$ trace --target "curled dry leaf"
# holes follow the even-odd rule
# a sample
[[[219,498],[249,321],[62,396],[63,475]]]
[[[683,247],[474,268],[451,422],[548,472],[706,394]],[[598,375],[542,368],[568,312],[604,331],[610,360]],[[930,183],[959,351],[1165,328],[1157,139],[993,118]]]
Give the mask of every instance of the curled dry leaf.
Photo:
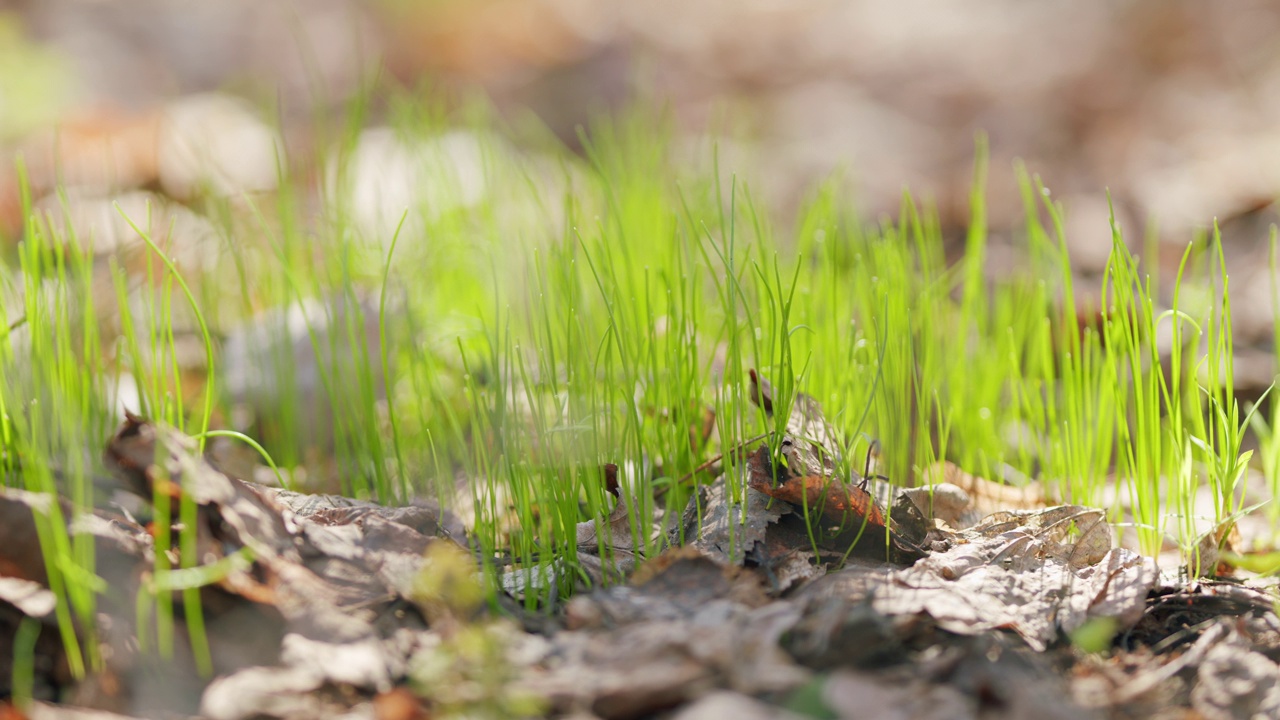
[[[911,524],[912,536],[907,538],[893,526],[876,498],[869,490],[869,478],[855,483],[842,480],[835,470],[843,446],[834,427],[826,421],[820,403],[805,393],[796,393],[792,401],[785,434],[772,440],[776,446],[763,445],[747,459],[748,483],[751,489],[769,497],[789,503],[795,512],[808,521],[821,548],[834,552],[839,560],[851,553],[880,558],[899,563],[909,563],[925,554],[920,545],[928,528],[921,522]],[[749,398],[771,417],[777,409],[775,389],[753,369],[749,371]],[[914,519],[924,520],[917,508],[911,508]],[[895,493],[886,487],[885,502],[889,502]]]
[[[814,532],[819,546],[839,554],[854,553],[864,557],[877,557],[900,563],[911,563],[924,555],[924,551],[914,542],[896,532],[872,495],[863,487],[847,483],[833,475],[794,475],[789,467],[779,467],[773,461],[768,446],[762,446],[748,458],[748,484],[751,489],[769,497],[786,502],[798,516],[806,518]]]
[[[1148,592],[1154,585],[1158,574],[1150,561],[1122,548],[1110,548],[1110,531],[1099,512],[1071,505],[1034,512],[996,514],[964,534],[964,541],[944,552],[932,554],[909,568],[894,572],[886,589],[872,598],[876,609],[890,616],[926,612],[946,630],[969,635],[1002,627],[1017,631],[1033,649],[1042,650],[1062,632],[1070,633],[1094,617],[1113,617],[1121,626],[1130,626],[1141,617]]]

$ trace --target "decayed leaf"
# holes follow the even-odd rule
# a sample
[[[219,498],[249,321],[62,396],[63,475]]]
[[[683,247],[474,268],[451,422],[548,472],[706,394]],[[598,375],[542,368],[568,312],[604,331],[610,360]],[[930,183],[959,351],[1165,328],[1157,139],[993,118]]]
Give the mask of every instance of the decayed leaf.
[[[812,551],[806,548],[796,547],[783,548],[776,550],[771,549],[774,543],[768,542],[762,556],[757,558],[760,572],[765,577],[770,595],[779,596],[792,588],[814,579],[822,577],[826,572],[826,565],[819,563]]]
[[[892,619],[876,610],[866,596],[858,597],[827,596],[807,602],[804,617],[788,634],[783,644],[791,654],[806,666],[819,670],[836,667],[879,668],[906,660],[906,649]]]
[[[1110,544],[1110,533],[1099,512],[1070,505],[1034,513],[1002,513],[987,519],[965,534],[969,541],[923,559],[914,566],[894,573],[889,588],[873,597],[876,610],[892,615],[927,612],[946,630],[971,635],[996,628],[1011,628],[1019,633],[1034,648],[1043,650],[1062,631],[1071,632],[1092,617],[1111,617],[1128,626],[1141,616],[1147,594],[1158,576],[1150,561],[1122,548],[1102,549]],[[1081,533],[1075,543],[1070,542],[1073,532]]]
[[[961,535],[970,538],[993,538],[1012,531],[1020,531],[1033,535],[1037,542],[1038,551],[1045,555],[1062,559],[1077,568],[1098,563],[1111,549],[1113,544],[1111,530],[1101,510],[1072,505],[1062,505],[1035,511],[1002,511],[991,514]]]
[[[996,636],[964,638],[950,644],[935,660],[878,671],[867,670],[855,672],[842,668],[831,673],[823,687],[821,696],[828,708],[840,717],[859,718],[901,717],[959,720],[1021,720],[1034,717],[1043,720],[1088,720],[1097,716],[1071,704],[1065,684],[1046,660]]]
[[[609,464],[604,467],[606,490],[616,498],[616,504],[603,525],[596,520],[590,520],[579,523],[576,528],[577,536],[577,545],[582,549],[600,552],[602,547],[606,553],[610,549],[633,555],[637,547],[631,527],[628,504],[622,493],[617,477],[618,469],[616,465]]]
[[[603,524],[593,519],[578,524],[576,528],[579,565],[588,575],[594,584],[599,584],[606,578],[617,578],[630,573],[643,550],[643,538],[638,545],[635,526],[640,526],[641,519],[631,515],[623,486],[619,481],[617,465],[610,463],[602,467],[606,490],[616,498],[616,504]],[[641,532],[648,532],[648,528],[639,528]]]
[[[34,517],[34,513],[47,513],[53,504],[49,496],[8,488],[0,488],[0,575],[35,582],[43,586],[48,582]]]
[[[770,459],[767,447],[763,446],[748,460],[750,469],[749,482],[752,488],[766,495],[821,514],[824,525],[844,528],[847,524],[865,524],[873,531],[883,531],[887,529],[887,520],[868,492],[855,486],[851,486],[834,477],[812,475],[780,477],[775,484],[770,472]]]
[[[949,529],[956,530],[966,528],[976,523],[982,516],[974,509],[971,497],[960,487],[947,482],[937,484],[901,489],[900,494],[909,497],[926,518],[944,523]]]
[[[745,489],[745,509],[729,495],[726,478],[722,476],[711,484],[700,488],[697,496],[691,498],[683,518],[686,542],[720,562],[740,565],[757,546],[765,543],[767,528],[792,510],[784,503],[772,501],[769,497],[749,487]]]
[[[804,393],[797,393],[791,407],[785,433],[762,446],[747,459],[749,487],[764,495],[789,503],[794,511],[806,519],[819,546],[844,559],[850,552],[907,564],[924,555],[921,544],[929,528],[915,505],[903,507],[910,513],[910,536],[905,536],[890,522],[879,502],[890,503],[896,495],[894,490],[880,484],[884,492],[883,501],[868,491],[870,478],[860,480],[855,473],[849,482],[838,476],[836,466],[842,447],[836,429],[825,420],[819,402]],[[775,394],[771,384],[752,369],[750,373],[749,398],[771,416],[775,413]]]

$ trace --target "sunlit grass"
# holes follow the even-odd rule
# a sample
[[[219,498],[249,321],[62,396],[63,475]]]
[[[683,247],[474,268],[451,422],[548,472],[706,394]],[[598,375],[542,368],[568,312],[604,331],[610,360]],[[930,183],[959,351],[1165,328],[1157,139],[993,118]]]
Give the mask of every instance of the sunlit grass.
[[[947,265],[939,220],[928,205],[905,194],[899,216],[870,223],[857,216],[838,178],[815,190],[791,227],[781,227],[728,167],[701,174],[674,153],[662,120],[644,112],[583,131],[583,153],[572,154],[537,132],[465,116],[469,134],[458,135],[456,119],[402,97],[393,104],[391,137],[412,164],[410,202],[370,223],[352,187],[360,181],[361,126],[330,127],[314,161],[324,182],[318,191],[282,170],[281,190],[270,197],[206,198],[196,205],[218,227],[221,244],[208,267],[181,266],[165,254],[183,240],[134,217],[143,260],[78,254],[53,225],[32,216],[22,246],[3,269],[6,297],[0,341],[0,464],[7,484],[70,496],[77,513],[91,507],[100,446],[118,417],[108,400],[121,372],[137,383],[139,410],[200,438],[247,438],[284,485],[398,503],[433,495],[463,514],[493,589],[519,575],[528,607],[548,607],[590,579],[578,562],[577,524],[609,517],[614,501],[603,484],[603,466],[617,465],[634,548],[594,547],[606,563],[657,554],[671,539],[661,518],[680,514],[708,473],[693,472],[722,453],[730,493],[741,498],[739,443],[782,433],[790,404],[801,391],[817,398],[844,440],[835,466],[847,477],[859,472],[875,445],[878,473],[907,486],[941,460],[991,480],[1039,479],[1052,499],[1099,504],[1113,481],[1133,517],[1111,507],[1113,521],[1132,524],[1144,553],[1156,554],[1168,536],[1192,554],[1198,541],[1194,494],[1211,486],[1217,523],[1238,513],[1245,426],[1253,423],[1274,488],[1279,444],[1260,416],[1242,417],[1233,397],[1229,303],[1217,235],[1193,243],[1165,309],[1155,277],[1115,227],[1104,288],[1090,297],[1076,288],[1064,239],[1065,215],[1040,182],[1023,171],[1026,266],[1009,278],[986,277],[985,147],[977,148],[969,228],[958,263]],[[225,381],[227,337],[254,321],[265,327],[253,372],[270,381],[271,402],[258,402],[246,426]],[[50,565],[93,573],[92,547],[52,516],[41,532]],[[180,367],[175,316],[194,311],[212,380],[190,387],[191,368]],[[96,588],[78,576],[53,574],[66,618],[63,637],[74,647],[71,613],[90,620]],[[771,418],[749,401],[748,370],[772,381],[777,411]],[[177,542],[183,568],[156,565],[154,587],[195,565],[190,542],[160,532],[157,543]],[[171,634],[172,594],[155,597],[155,646],[163,650]],[[1167,323],[1174,341],[1164,356],[1155,341]],[[286,339],[290,312],[302,322],[300,335]],[[196,590],[183,586],[184,606],[192,612]],[[1183,289],[1206,288],[1192,304]]]

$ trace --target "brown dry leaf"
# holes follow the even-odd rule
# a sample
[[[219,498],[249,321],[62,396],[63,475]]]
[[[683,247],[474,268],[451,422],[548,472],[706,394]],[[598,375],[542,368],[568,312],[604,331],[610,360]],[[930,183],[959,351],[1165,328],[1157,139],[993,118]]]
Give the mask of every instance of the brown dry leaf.
[[[822,690],[822,698],[827,706],[840,717],[861,718],[899,717],[944,720],[1020,720],[1033,717],[1045,720],[1086,720],[1097,716],[1072,704],[1066,685],[1044,658],[997,637],[960,638],[932,659],[884,670],[856,672],[842,668],[832,672]]]
[[[35,493],[0,487],[0,677],[12,677],[13,648],[8,643],[25,617],[37,619],[45,628],[37,640],[33,693],[36,699],[62,699],[74,702],[94,683],[135,666],[137,655],[133,620],[137,613],[138,565],[150,556],[150,539],[142,528],[115,516],[76,515],[68,502]],[[53,612],[56,601],[48,587],[36,517],[50,518],[55,509],[60,513],[66,532],[78,541],[92,540],[94,562],[93,571],[105,590],[99,597],[97,610],[102,614],[116,619],[100,631],[99,639],[111,647],[110,664],[104,671],[77,684],[71,676]],[[118,689],[107,693],[100,701],[117,710],[128,700]],[[110,682],[100,683],[109,688]]]
[[[819,670],[837,667],[873,668],[885,667],[903,662],[907,659],[907,652],[898,627],[901,623],[877,611],[866,597],[829,596],[823,597],[810,596],[800,600],[806,609],[803,619],[790,631],[784,641],[784,646],[797,660],[808,667]]]
[[[1094,511],[1068,506],[1017,516],[1010,514],[993,517],[967,533],[968,542],[925,558],[912,567],[894,573],[888,588],[872,598],[876,609],[891,616],[927,612],[945,629],[962,634],[975,634],[998,628],[1014,629],[1034,648],[1042,650],[1062,632],[1071,632],[1092,617],[1113,617],[1123,626],[1132,625],[1141,617],[1148,591],[1154,586],[1158,575],[1150,561],[1122,548],[1113,548],[1098,557],[1105,522]],[[1077,543],[1070,543],[1068,535],[1074,519],[1095,519],[1093,525],[1085,525]]]
[[[1225,556],[1239,553],[1243,543],[1237,517],[1231,517],[1217,524],[1201,536],[1193,549],[1189,553],[1184,551],[1183,562],[1189,574],[1193,577],[1215,577],[1229,575],[1234,569]]]
[[[900,717],[962,720],[975,717],[969,708],[970,702],[956,689],[944,686],[938,687],[919,680],[905,684],[887,683],[881,678],[868,674],[857,673],[846,670],[839,670],[832,674],[823,688],[822,697],[827,706],[841,717]]]
[[[780,596],[793,588],[826,575],[826,565],[819,563],[814,553],[807,548],[791,547],[782,547],[775,549],[773,545],[784,545],[779,542],[774,542],[775,537],[771,537],[758,560],[761,572],[767,581],[770,596]]]
[[[171,429],[131,416],[108,445],[107,462],[134,488],[160,487],[172,500],[186,493],[199,505],[198,544],[221,554],[247,547],[253,550],[253,572],[233,572],[220,587],[257,603],[252,608],[267,602],[275,616],[274,629],[259,626],[259,619],[250,618],[244,626],[267,642],[269,655],[255,659],[263,667],[242,669],[243,656],[233,676],[205,693],[205,714],[228,718],[273,714],[269,709],[279,703],[303,702],[303,698],[283,699],[279,689],[280,673],[285,673],[301,694],[334,684],[386,692],[405,674],[427,626],[412,604],[414,581],[425,566],[424,552],[431,543],[448,541],[425,536],[413,527],[393,521],[395,517],[416,523],[424,530],[453,524],[428,508],[380,513],[366,507],[316,509],[315,521],[292,513],[266,492],[220,474],[194,453],[194,441]],[[273,688],[271,693],[253,694],[251,687]],[[227,613],[238,605],[223,601]]]
[[[273,499],[300,516],[318,524],[327,526],[353,524],[364,525],[381,521],[406,527],[426,537],[446,537],[465,544],[466,531],[460,519],[451,511],[444,509],[433,499],[417,498],[408,505],[388,507],[371,502],[336,495],[306,494],[271,488],[256,488],[263,494]]]
[[[603,524],[594,519],[578,523],[576,527],[577,544],[581,550],[593,550],[597,552],[619,551],[633,556],[637,548],[636,541],[631,528],[631,518],[626,500],[622,493],[622,487],[617,479],[618,469],[615,464],[609,464],[604,467],[604,479],[606,490],[616,498],[615,506]]]
[[[946,482],[918,487],[900,489],[900,494],[908,497],[927,519],[939,521],[954,530],[970,527],[983,517],[973,507],[972,499],[962,488]]]
[[[766,604],[767,600],[763,593],[758,577],[736,566],[716,562],[695,548],[685,546],[669,550],[641,566],[631,579],[632,586],[648,593],[661,595],[691,611],[715,599],[724,599],[751,607],[757,607]]]
[[[823,523],[828,526],[846,527],[865,524],[873,532],[887,530],[887,522],[882,512],[868,492],[856,486],[851,486],[834,477],[810,475],[782,479],[775,485],[764,467],[768,462],[768,449],[763,447],[749,460],[752,471],[748,480],[752,488],[770,497],[787,502],[802,509],[806,508],[821,514]]]
[[[1035,511],[1000,511],[991,514],[960,535],[969,538],[991,538],[1012,531],[1019,531],[1033,534],[1038,542],[1040,552],[1047,556],[1063,559],[1076,569],[1098,563],[1113,547],[1112,533],[1102,510],[1072,505],[1062,505]]]
[[[36,513],[48,513],[53,503],[48,496],[10,488],[0,488],[0,576],[38,582],[42,587],[48,582],[34,519]]]
[[[836,560],[851,553],[870,558],[881,558],[893,562],[907,564],[923,556],[924,552],[917,542],[923,540],[926,529],[918,510],[912,506],[899,506],[904,514],[910,509],[918,522],[912,523],[913,537],[909,539],[900,532],[897,523],[891,524],[871,493],[863,487],[847,483],[833,475],[798,475],[793,472],[794,461],[781,468],[774,464],[768,447],[763,445],[747,459],[746,469],[749,488],[763,495],[788,503],[796,516],[806,518],[820,548],[834,553]],[[785,448],[790,439],[784,437],[783,442]]]

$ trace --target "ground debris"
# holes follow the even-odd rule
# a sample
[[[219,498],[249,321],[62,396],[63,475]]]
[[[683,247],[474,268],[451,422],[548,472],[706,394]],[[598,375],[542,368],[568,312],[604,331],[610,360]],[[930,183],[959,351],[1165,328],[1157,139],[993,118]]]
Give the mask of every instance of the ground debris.
[[[1032,647],[1042,651],[1063,632],[1071,632],[1093,617],[1111,617],[1127,628],[1141,617],[1148,591],[1154,586],[1158,575],[1148,561],[1125,549],[1113,547],[1100,556],[1104,531],[1107,544],[1111,537],[1100,513],[1072,506],[1064,506],[1037,512],[1003,513],[988,518],[963,535],[964,540],[945,552],[932,554],[911,567],[893,573],[886,589],[874,595],[874,606],[885,614],[896,615],[926,612],[949,631],[968,635],[1004,627],[1018,632]],[[1073,526],[1080,528],[1076,543],[1065,542]]]
[[[567,609],[567,624],[570,630],[603,627],[607,628],[654,621],[687,620],[709,613],[729,612],[732,606],[750,609],[767,604],[769,600],[759,576],[742,568],[717,562],[691,546],[669,550],[641,566],[628,585],[613,586],[572,598]]]
[[[784,645],[791,654],[804,665],[815,669],[826,669],[834,667],[869,668],[882,668],[905,661],[907,656],[900,630],[894,620],[879,612],[866,599],[853,601],[837,597],[829,597],[809,605],[802,620],[784,637]]]
[[[800,391],[793,396],[785,432],[770,438],[747,457],[745,480],[750,489],[791,506],[791,511],[804,519],[811,546],[826,552],[823,557],[839,565],[851,555],[880,559],[908,565],[926,554],[920,543],[924,543],[930,527],[917,502],[900,502],[904,496],[877,478],[860,478],[855,471],[845,480],[837,468],[844,447],[835,428],[826,420],[818,400]],[[770,417],[775,413],[775,389],[753,369],[749,373],[749,398]],[[882,508],[892,505],[896,516],[891,519]]]
[[[628,502],[618,476],[619,471],[617,465],[610,463],[602,467],[606,491],[615,497],[615,505],[603,523],[595,519],[584,521],[576,526],[579,567],[586,573],[593,586],[624,577],[634,569],[637,559],[642,557],[643,540],[638,544],[633,527],[643,522],[630,511],[632,504]]]
[[[160,584],[154,564],[162,529],[104,511],[76,515],[67,503],[16,490],[0,490],[0,645],[6,662],[13,657],[11,641],[20,618],[30,616],[52,627],[40,635],[35,690],[37,699],[58,697],[90,708],[139,715],[307,718],[367,712],[374,694],[389,692],[410,673],[411,659],[440,632],[427,619],[442,618],[440,601],[423,595],[421,581],[443,557],[433,547],[452,547],[474,575],[471,555],[449,539],[459,526],[452,517],[429,504],[391,509],[353,501],[320,500],[263,488],[227,477],[205,462],[193,440],[170,428],[131,415],[106,446],[107,465],[142,499],[164,503],[176,521],[184,504],[195,506],[194,543],[204,566],[226,561],[199,590],[215,683],[200,679],[184,610],[191,597]],[[71,680],[47,602],[51,592],[39,546],[36,518],[57,511],[71,534],[95,539],[95,572],[104,582],[98,605],[99,641],[105,644],[105,667],[78,684]],[[158,596],[172,595],[175,646],[167,659],[138,646],[139,622],[152,623]],[[182,529],[177,525],[167,529],[175,548],[163,550],[178,567],[177,539]]]
[[[561,632],[551,640],[551,650],[531,668],[525,682],[529,690],[545,697],[555,712],[588,711],[602,718],[634,718],[677,707],[720,687],[751,694],[786,692],[806,682],[810,675],[779,646],[779,639],[799,618],[799,609],[791,603],[777,602],[751,609],[737,603],[719,602],[707,606],[689,618],[650,622],[638,622],[607,630]]]
[[[927,528],[923,517],[913,503],[895,506],[910,523],[904,524],[888,517],[865,486],[846,482],[828,470],[821,474],[797,474],[796,467],[807,473],[818,462],[811,446],[785,435],[780,441],[784,462],[777,463],[768,445],[763,445],[749,456],[746,465],[746,479],[750,489],[788,505],[792,514],[803,519],[809,530],[810,543],[823,552],[823,558],[838,563],[852,555],[907,565],[924,556],[925,552],[918,543],[924,540]],[[909,528],[912,534],[909,538],[903,531]]]
[[[1191,706],[1208,720],[1228,720],[1232,718],[1272,718],[1280,716],[1280,669],[1275,662],[1253,649],[1249,640],[1233,629],[1224,638],[1209,649],[1197,671],[1196,685],[1191,693]]]
[[[1232,618],[1252,637],[1254,647],[1263,649],[1274,657],[1280,660],[1280,619],[1276,615],[1274,597],[1268,592],[1237,583],[1200,580],[1190,584],[1162,585],[1149,592],[1142,618],[1118,638],[1122,647],[1133,648],[1143,645],[1156,646],[1172,650],[1194,643],[1218,618]]]
[[[107,512],[75,515],[67,503],[15,490],[0,491],[0,658],[12,658],[14,630],[28,617],[42,622],[35,697],[64,699],[98,711],[178,717],[197,713],[214,719],[347,717],[414,718],[461,712],[635,718],[670,712],[679,717],[891,716],[952,718],[1091,717],[1090,713],[1148,714],[1164,708],[1192,708],[1204,717],[1271,717],[1280,702],[1280,626],[1269,593],[1238,583],[1162,580],[1151,562],[1115,545],[1102,511],[1074,505],[1001,511],[965,520],[972,508],[946,506],[943,485],[923,494],[838,479],[813,444],[793,439],[780,466],[767,441],[695,494],[661,554],[645,561],[632,529],[634,504],[607,465],[602,477],[617,500],[609,516],[578,524],[578,563],[597,559],[594,589],[547,608],[538,634],[480,608],[477,561],[458,519],[427,501],[396,509],[336,496],[307,496],[230,479],[205,462],[192,441],[171,428],[130,417],[108,446],[108,460],[127,486],[172,512],[194,505],[196,541],[205,562],[238,560],[200,589],[213,661],[211,681],[198,679],[184,613],[186,594],[172,591],[178,641],[170,661],[136,648],[138,599],[155,603],[156,529]],[[109,584],[98,615],[108,659],[101,673],[74,683],[53,628],[52,592],[39,551],[36,519],[57,509],[71,531],[94,537],[99,573]],[[1094,620],[1114,624],[1109,656],[1087,655],[1063,640]],[[864,554],[830,522],[852,516],[880,537]],[[892,563],[895,539],[916,554],[911,565]],[[821,415],[813,402],[806,405],[806,423]],[[797,475],[817,463],[826,475]]]
[[[835,716],[843,718],[869,718],[894,717],[956,720],[998,718],[1017,720],[1033,717],[1045,720],[1086,720],[1096,715],[1071,703],[1066,686],[1039,656],[1006,647],[995,638],[973,638],[968,641],[946,647],[931,657],[922,658],[917,667],[902,666],[885,672],[862,672],[845,669],[832,672],[822,689],[821,699]]]
[[[744,489],[745,503],[737,501],[732,497],[726,477],[722,476],[710,484],[700,487],[696,495],[690,500],[683,517],[684,536],[691,546],[724,563],[741,564],[755,547],[765,542],[767,527],[777,522],[785,515],[791,512],[790,506],[779,502],[774,502],[767,496],[750,487]]]
[[[1072,678],[1072,694],[1076,702],[1086,707],[1104,708],[1125,716],[1153,716],[1190,707],[1203,718],[1272,718],[1280,714],[1280,670],[1275,661],[1259,650],[1252,636],[1238,627],[1238,620],[1219,618],[1203,623],[1195,640],[1175,652],[1168,652],[1169,644],[1117,652],[1108,659],[1087,659],[1078,666]]]

